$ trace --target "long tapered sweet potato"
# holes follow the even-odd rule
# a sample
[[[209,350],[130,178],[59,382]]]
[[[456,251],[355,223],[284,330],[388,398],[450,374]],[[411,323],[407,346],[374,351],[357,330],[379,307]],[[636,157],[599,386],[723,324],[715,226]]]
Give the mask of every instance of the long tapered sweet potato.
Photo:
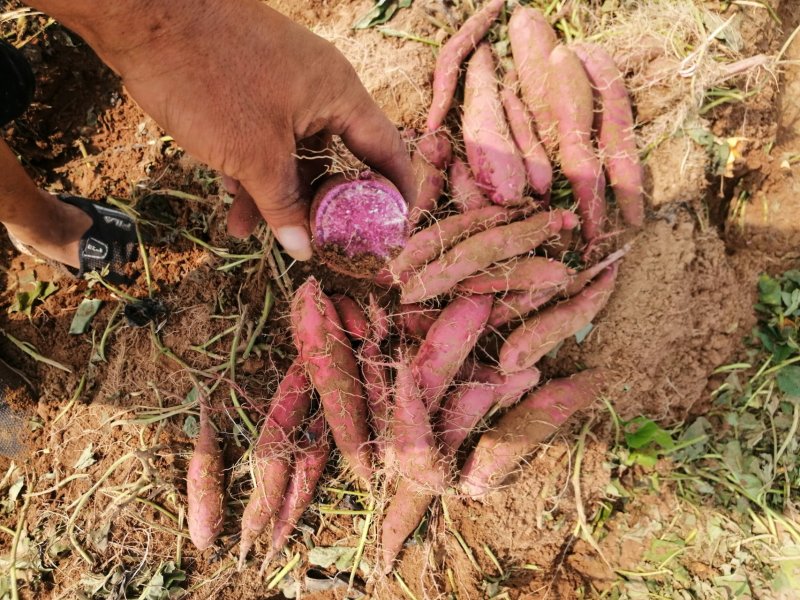
[[[610,254],[605,258],[596,264],[588,268],[573,275],[570,282],[563,290],[561,294],[564,297],[571,297],[578,293],[596,277],[608,267],[617,262],[626,255],[630,248],[630,244],[626,244],[624,247]]]
[[[545,208],[549,203],[549,198],[553,175],[552,166],[543,145],[537,137],[533,129],[532,119],[524,104],[518,97],[515,91],[516,83],[516,75],[515,71],[509,71],[506,75],[503,88],[500,93],[502,102],[512,136],[523,160],[528,184],[535,194],[542,199],[541,203]]]
[[[528,109],[532,113],[536,126],[538,136],[550,153],[555,150],[557,137],[555,119],[547,99],[547,88],[551,79],[547,66],[548,57],[558,42],[555,32],[541,12],[531,7],[519,6],[513,12],[508,25],[508,34],[514,62],[519,79],[521,95]]]
[[[483,42],[475,51],[468,63],[465,88],[464,113],[462,123],[463,137],[469,164],[477,183],[494,203],[501,205],[519,205],[526,201],[523,195],[526,181],[526,172],[522,157],[512,137],[504,114],[499,92],[499,84],[495,70],[495,60],[490,46]]]
[[[478,186],[467,164],[457,157],[451,164],[448,173],[448,179],[450,195],[450,202],[462,213],[490,205],[491,203]]]
[[[389,336],[389,319],[384,309],[378,305],[371,295],[369,307],[369,327],[368,334],[362,345],[359,355],[359,361],[370,414],[370,420],[373,432],[377,440],[379,452],[386,442],[389,426],[389,415],[391,388],[389,370],[386,359],[381,349],[381,345]]]
[[[595,118],[597,133],[598,145],[618,207],[626,223],[636,227],[642,226],[644,219],[643,180],[643,170],[639,157],[634,130],[634,123],[630,99],[627,92],[622,74],[617,67],[612,57],[601,47],[595,44],[576,44],[571,47],[580,59],[591,82],[600,100],[600,111]]]
[[[527,320],[509,335],[500,350],[499,363],[503,372],[510,373],[531,367],[541,358],[553,349],[563,340],[579,331],[591,322],[599,311],[604,307],[611,295],[615,283],[618,265],[614,264],[606,269],[592,284],[570,299],[539,313]]]
[[[473,498],[481,496],[500,486],[524,458],[550,437],[572,414],[590,403],[600,394],[603,377],[602,371],[588,370],[569,378],[553,380],[531,394],[503,415],[496,425],[482,435],[476,447],[467,459],[461,472],[460,485],[462,491]]]
[[[271,545],[262,567],[262,572],[276,554],[284,547],[302,515],[311,503],[314,497],[318,482],[323,473],[330,454],[330,448],[324,414],[320,412],[311,422],[299,440],[294,455],[294,467],[282,505],[277,515],[272,532]]]
[[[483,7],[468,19],[464,23],[457,33],[450,38],[442,47],[437,58],[432,87],[433,91],[433,97],[427,121],[427,128],[430,133],[440,128],[445,117],[452,105],[453,97],[457,86],[459,73],[464,60],[482,40],[504,7],[505,0],[489,0]]]
[[[414,531],[422,520],[435,495],[422,491],[410,480],[403,478],[399,478],[395,492],[384,514],[381,526],[381,542],[382,570],[385,575],[391,572],[393,563],[402,548],[405,541]]]
[[[441,129],[423,136],[418,141],[416,150],[412,156],[412,164],[417,184],[417,195],[413,205],[409,205],[409,219],[411,223],[415,224],[434,211],[445,186],[445,171],[452,158],[452,145],[446,132]]]
[[[500,225],[508,224],[524,215],[525,211],[521,209],[508,209],[497,206],[487,206],[440,220],[412,236],[401,253],[389,263],[388,270],[396,281],[403,281],[412,269],[418,268],[435,259],[443,252],[472,235]]]
[[[306,416],[311,402],[310,387],[303,365],[296,359],[280,383],[272,399],[252,455],[252,466],[255,479],[255,486],[242,517],[242,531],[240,547],[239,569],[243,566],[247,555],[253,544],[270,523],[281,506],[290,475],[293,444],[292,435]]]
[[[560,44],[551,53],[547,63],[550,73],[547,91],[549,104],[557,123],[559,155],[562,171],[569,181],[578,204],[578,211],[581,217],[582,233],[585,240],[589,242],[601,234],[606,219],[605,178],[601,164],[592,145],[593,102],[592,87],[580,60],[569,48]]]
[[[564,263],[543,257],[527,257],[520,259],[513,259],[507,262],[491,267],[484,272],[463,280],[458,286],[459,290],[469,293],[493,293],[513,290],[536,291],[543,291],[555,287],[563,287],[569,282],[573,273]]]
[[[482,334],[491,310],[493,299],[491,295],[476,295],[467,297],[457,297],[443,309],[438,318],[429,331],[412,361],[411,369],[421,394],[430,413],[434,414],[438,409],[441,400],[467,357]]]
[[[292,305],[291,316],[295,341],[301,361],[305,364],[311,383],[318,393],[327,419],[331,427],[336,445],[352,470],[366,482],[370,481],[372,470],[369,443],[369,429],[367,421],[367,404],[363,392],[355,356],[332,301],[324,294],[315,278],[311,277],[296,291]]]
[[[525,316],[543,306],[558,295],[559,291],[558,286],[545,290],[511,292],[496,300],[488,322],[489,327],[496,329],[513,321],[524,318]]]
[[[395,381],[395,394],[391,425],[391,438],[393,462],[401,476],[416,483],[421,490],[433,493],[442,493],[447,486],[449,472],[434,436],[428,409],[411,367],[402,357],[397,366]]]
[[[204,550],[210,547],[221,533],[224,522],[224,464],[221,449],[208,413],[207,398],[201,397],[200,404],[199,432],[192,457],[189,462],[187,470],[187,517],[190,539],[199,550]]]
[[[407,303],[423,301],[451,291],[459,282],[474,274],[478,273],[496,263],[519,255],[526,254],[563,229],[572,229],[578,224],[574,214],[568,211],[557,209],[538,213],[523,221],[516,222],[481,232],[452,247],[443,257],[430,263],[415,273],[401,286],[402,302]]]

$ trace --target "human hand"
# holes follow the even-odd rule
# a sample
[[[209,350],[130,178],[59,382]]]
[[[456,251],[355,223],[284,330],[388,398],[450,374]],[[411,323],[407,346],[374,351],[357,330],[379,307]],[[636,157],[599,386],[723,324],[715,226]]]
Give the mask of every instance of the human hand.
[[[355,156],[394,182],[409,203],[416,191],[409,156],[397,130],[374,103],[345,57],[329,43],[257,0],[210,3],[187,0],[164,2],[118,0],[101,9],[90,0],[43,0],[31,2],[74,28],[123,79],[127,88],[139,105],[190,153],[240,184],[228,217],[228,232],[239,237],[250,235],[261,215],[266,220],[287,252],[301,261],[311,257],[308,222],[309,176],[319,172],[320,161],[311,161],[308,169],[298,169],[297,153],[322,148],[331,135],[339,135]]]

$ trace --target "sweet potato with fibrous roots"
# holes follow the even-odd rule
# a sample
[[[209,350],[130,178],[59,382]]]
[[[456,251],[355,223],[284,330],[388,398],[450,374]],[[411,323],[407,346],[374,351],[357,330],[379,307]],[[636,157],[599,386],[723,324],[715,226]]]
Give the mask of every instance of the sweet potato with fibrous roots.
[[[484,43],[477,48],[468,63],[466,75],[464,109],[462,128],[468,162],[479,187],[485,191],[492,202],[501,205],[513,205],[522,204],[526,201],[523,195],[526,181],[526,173],[522,157],[512,137],[504,114],[499,92],[499,84],[495,70],[495,60],[490,46]]]
[[[437,319],[441,311],[436,308],[430,308],[418,303],[412,304],[399,304],[394,319],[397,329],[402,336],[421,339],[425,337],[430,329]]]
[[[568,337],[573,335],[592,322],[597,313],[605,306],[613,290],[617,272],[617,264],[606,269],[592,284],[570,299],[536,314],[514,330],[507,338],[500,350],[499,365],[504,372],[511,373],[530,367]]]
[[[643,185],[643,171],[638,152],[634,130],[634,123],[631,105],[622,74],[617,67],[612,57],[601,47],[595,44],[578,44],[570,46],[580,59],[600,101],[600,110],[595,117],[598,145],[618,207],[626,223],[639,228],[644,220]]]
[[[371,420],[372,428],[378,443],[378,448],[381,452],[386,439],[389,426],[389,401],[391,393],[390,378],[385,359],[380,346],[390,335],[388,314],[382,309],[371,295],[369,307],[369,330],[360,350],[359,359]]]
[[[464,60],[482,40],[504,7],[505,0],[489,0],[483,7],[468,19],[464,23],[457,33],[450,38],[441,48],[438,55],[432,83],[433,97],[427,121],[427,127],[430,132],[436,131],[442,124],[452,104],[454,94],[457,86],[460,68]]]
[[[520,259],[513,259],[505,263],[493,266],[484,272],[466,279],[459,284],[457,289],[467,293],[493,293],[513,290],[536,291],[543,291],[555,287],[564,287],[570,280],[571,276],[574,272],[561,262],[543,257],[528,257]]]
[[[332,301],[324,294],[315,278],[311,277],[296,291],[291,310],[291,315],[295,341],[301,361],[305,364],[311,383],[318,393],[327,419],[331,427],[337,447],[355,474],[366,482],[370,481],[372,470],[369,445],[369,430],[367,422],[367,406],[361,383],[355,356]]]
[[[192,457],[189,462],[187,472],[187,517],[190,539],[199,550],[204,550],[210,547],[222,531],[224,518],[224,464],[221,449],[208,413],[207,401],[206,397],[200,397],[200,408],[199,431]]]
[[[435,439],[429,415],[429,411],[410,365],[405,358],[401,358],[396,369],[394,406],[392,414],[391,431],[392,459],[396,469],[404,477],[416,483],[420,490],[441,493],[446,489],[449,476],[449,471]]]
[[[467,459],[461,472],[460,485],[462,492],[474,498],[479,497],[500,486],[524,458],[550,437],[573,413],[589,404],[599,395],[603,377],[600,371],[591,370],[582,372],[570,378],[553,380],[532,393],[502,416],[496,425],[482,435],[476,447]]]
[[[261,570],[262,574],[273,557],[284,547],[301,516],[312,502],[320,478],[328,461],[330,449],[324,415],[320,412],[312,421],[297,443],[297,448],[294,453],[294,468],[284,498],[273,527],[271,545]]]
[[[591,241],[601,234],[606,219],[605,178],[601,164],[592,145],[593,98],[591,85],[579,58],[565,46],[558,46],[551,53],[548,62],[549,71],[548,100],[557,123],[559,154],[562,171],[569,181],[581,216],[582,233],[585,241]]]
[[[508,293],[496,301],[487,324],[492,328],[498,328],[512,321],[523,318],[530,313],[543,306],[558,295],[559,288],[555,287],[547,290],[538,290],[531,292],[524,291]]]
[[[532,119],[523,103],[516,94],[516,75],[515,71],[509,71],[506,75],[504,86],[500,93],[503,106],[513,139],[522,157],[528,184],[534,193],[541,199],[540,205],[545,208],[549,205],[551,184],[553,175],[552,166],[543,145],[537,137],[532,127]]]
[[[345,332],[352,341],[363,341],[367,336],[369,325],[364,311],[355,300],[343,294],[335,294],[330,296],[331,300],[335,306]]]
[[[411,223],[415,224],[434,211],[445,186],[445,171],[452,158],[452,146],[446,131],[439,130],[424,136],[418,140],[416,150],[412,156],[412,164],[417,184],[417,194],[415,202],[409,208],[409,219]]]
[[[444,308],[426,336],[411,364],[411,369],[421,394],[430,413],[434,415],[443,396],[482,333],[491,310],[493,299],[491,295],[477,295],[466,297],[457,297]]]
[[[430,263],[417,272],[401,287],[402,294],[401,299],[403,303],[418,302],[432,298],[450,291],[461,281],[472,275],[477,273],[500,261],[530,252],[549,238],[564,229],[573,229],[577,224],[577,219],[573,213],[560,209],[538,213],[525,220],[498,227],[476,234],[453,247],[441,258]]]
[[[381,540],[382,572],[386,574],[390,573],[395,559],[401,550],[405,541],[414,531],[422,520],[435,495],[418,490],[418,486],[406,478],[399,478],[395,492],[384,514],[381,526]]]
[[[409,236],[408,208],[404,199],[395,186],[385,178],[369,171],[364,171],[355,179],[350,179],[342,174],[332,176],[325,181],[316,192],[311,208],[312,241],[316,253],[332,269],[356,277],[373,277],[385,264],[402,250]]]
[[[550,76],[547,67],[548,57],[558,42],[555,32],[541,12],[531,7],[517,6],[509,20],[508,34],[515,66],[520,84],[521,95],[528,110],[532,113],[538,136],[550,153],[555,150],[557,137],[556,133],[555,118],[548,102],[546,90],[549,84]]]
[[[451,164],[448,173],[448,179],[450,195],[450,202],[462,213],[490,205],[491,203],[478,186],[467,164],[457,157]]]
[[[578,293],[597,276],[608,267],[615,263],[625,256],[630,249],[630,244],[626,244],[624,247],[610,254],[600,262],[588,268],[573,275],[568,285],[563,290],[562,297],[571,297]]]
[[[296,359],[280,383],[272,399],[252,455],[252,466],[256,484],[243,514],[239,564],[240,570],[252,545],[270,523],[281,505],[290,474],[290,462],[293,445],[292,434],[300,425],[308,412],[310,404],[310,386],[303,365]]]
[[[388,270],[395,281],[401,282],[405,280],[409,271],[422,266],[440,256],[440,254],[470,236],[497,226],[507,224],[524,215],[525,211],[521,209],[508,209],[497,206],[487,206],[440,220],[412,236],[401,253],[389,263]]]

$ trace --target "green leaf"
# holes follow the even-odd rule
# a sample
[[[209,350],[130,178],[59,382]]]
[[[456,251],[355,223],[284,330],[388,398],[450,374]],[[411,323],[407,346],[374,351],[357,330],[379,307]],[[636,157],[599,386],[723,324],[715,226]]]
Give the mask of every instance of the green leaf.
[[[184,419],[183,429],[184,433],[190,438],[196,438],[199,434],[199,422],[197,418],[193,415],[189,415]]]
[[[79,335],[85,333],[90,323],[98,311],[102,304],[102,300],[96,299],[90,299],[84,298],[81,302],[73,318],[70,326],[69,333],[73,335]]]
[[[781,287],[779,282],[771,277],[767,274],[762,274],[758,279],[759,301],[763,304],[773,306],[780,306],[781,302]]]
[[[73,468],[78,471],[83,470],[94,464],[96,461],[94,457],[93,448],[93,444],[89,442],[89,445],[85,448],[80,456],[76,462]]]
[[[357,549],[353,547],[329,547],[317,546],[309,551],[308,556],[309,564],[325,568],[342,563],[347,563],[351,566]]]
[[[776,377],[776,381],[780,390],[791,396],[800,396],[800,366],[796,365],[788,365],[778,371]]]
[[[626,423],[625,439],[628,447],[635,450],[643,448],[653,443],[664,449],[670,449],[675,445],[670,434],[651,420],[644,417],[638,417]],[[636,427],[633,432],[628,429],[629,424]]]
[[[412,0],[378,0],[374,6],[360,19],[352,26],[356,29],[364,29],[387,23],[395,14],[400,9],[411,7]]]
[[[575,333],[575,337],[577,344],[581,344],[593,329],[594,325],[590,323]]]

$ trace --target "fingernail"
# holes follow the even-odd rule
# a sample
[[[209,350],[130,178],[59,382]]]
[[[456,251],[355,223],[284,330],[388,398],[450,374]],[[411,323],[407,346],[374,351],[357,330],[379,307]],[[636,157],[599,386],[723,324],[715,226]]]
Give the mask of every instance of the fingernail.
[[[311,259],[312,252],[309,234],[305,228],[300,226],[285,226],[275,230],[275,235],[287,253],[297,260],[304,261]]]

